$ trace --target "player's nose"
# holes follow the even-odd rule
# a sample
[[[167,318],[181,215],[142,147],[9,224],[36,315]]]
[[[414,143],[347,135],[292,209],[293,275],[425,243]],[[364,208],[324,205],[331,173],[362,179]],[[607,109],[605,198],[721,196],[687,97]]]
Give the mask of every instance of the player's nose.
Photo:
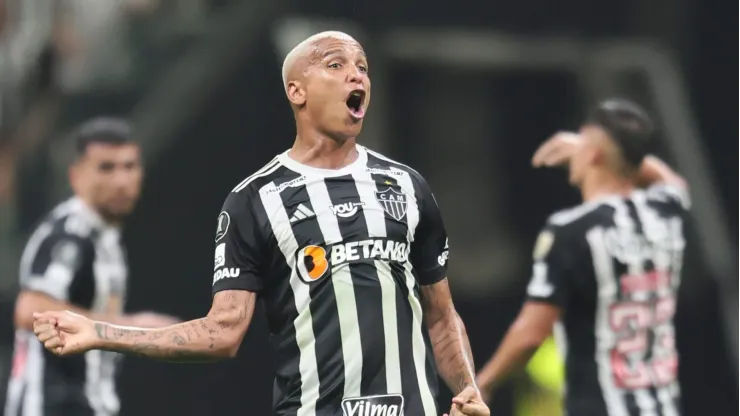
[[[357,84],[364,87],[366,80],[366,74],[361,71],[356,66],[352,66],[348,71],[347,77],[347,81],[353,84]]]

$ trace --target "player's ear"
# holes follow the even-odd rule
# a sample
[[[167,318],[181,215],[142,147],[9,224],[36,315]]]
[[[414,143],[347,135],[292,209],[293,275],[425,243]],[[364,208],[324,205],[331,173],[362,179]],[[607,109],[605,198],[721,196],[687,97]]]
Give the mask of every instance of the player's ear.
[[[299,107],[305,104],[306,100],[306,92],[304,87],[300,81],[294,81],[289,82],[286,90],[289,101],[294,105]]]

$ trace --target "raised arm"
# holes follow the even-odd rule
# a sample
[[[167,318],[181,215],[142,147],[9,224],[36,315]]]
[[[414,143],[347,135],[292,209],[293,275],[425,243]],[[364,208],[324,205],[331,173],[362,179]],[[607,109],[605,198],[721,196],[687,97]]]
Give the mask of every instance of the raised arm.
[[[216,294],[210,311],[206,317],[158,329],[149,329],[114,325],[106,322],[94,321],[72,312],[47,312],[35,315],[34,331],[46,348],[58,355],[68,355],[82,352],[92,349],[99,349],[137,355],[160,360],[183,362],[214,361],[235,356],[252,319],[257,294],[242,290],[226,290]]]
[[[654,184],[663,183],[675,186],[682,189],[687,189],[688,186],[684,178],[676,172],[673,169],[660,159],[651,155],[645,158],[640,168],[638,181],[639,180],[642,186],[649,186]]]

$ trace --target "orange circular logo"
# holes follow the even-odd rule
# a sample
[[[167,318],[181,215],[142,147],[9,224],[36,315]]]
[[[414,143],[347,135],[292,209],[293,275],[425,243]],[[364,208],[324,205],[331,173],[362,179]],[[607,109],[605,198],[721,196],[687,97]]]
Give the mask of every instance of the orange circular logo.
[[[329,263],[326,250],[322,247],[314,245],[309,245],[299,250],[296,257],[296,266],[299,276],[304,282],[309,283],[317,280],[325,275],[329,268]]]

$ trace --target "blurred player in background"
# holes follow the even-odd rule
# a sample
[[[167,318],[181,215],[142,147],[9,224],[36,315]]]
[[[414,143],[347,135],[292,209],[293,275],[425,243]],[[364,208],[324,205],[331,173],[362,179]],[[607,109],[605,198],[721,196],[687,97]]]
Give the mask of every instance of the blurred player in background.
[[[559,321],[566,337],[566,413],[571,416],[680,415],[677,376],[678,356],[675,348],[673,319],[685,245],[683,225],[689,203],[686,182],[659,159],[647,155],[648,144],[653,132],[653,123],[641,108],[627,101],[610,100],[601,103],[578,133],[559,133],[542,145],[532,160],[536,167],[570,166],[570,183],[580,188],[584,204],[552,215],[540,235],[534,250],[533,274],[527,290],[528,299],[495,355],[478,376],[479,386],[486,397],[514,369],[525,364],[537,348],[553,331],[553,325]]]
[[[75,195],[55,208],[35,230],[27,243],[21,260],[20,273],[21,292],[18,297],[15,309],[16,341],[13,366],[4,416],[108,416],[117,414],[119,407],[114,378],[116,370],[117,353],[94,351],[67,359],[62,359],[46,351],[33,335],[33,312],[47,310],[70,310],[93,319],[144,327],[166,326],[177,322],[172,317],[150,313],[122,315],[127,281],[127,266],[124,248],[120,239],[120,229],[125,219],[133,210],[140,193],[143,172],[139,147],[132,139],[130,127],[123,121],[103,118],[90,121],[80,128],[76,137],[77,157],[69,170],[70,183]]]
[[[448,244],[441,213],[424,178],[414,170],[356,144],[370,100],[370,83],[367,58],[361,45],[345,33],[324,32],[303,41],[287,55],[283,68],[284,88],[294,112],[298,132],[293,146],[235,187],[227,197],[218,219],[211,309],[207,317],[162,329],[125,328],[95,317],[90,319],[67,313],[37,314],[36,332],[49,350],[64,355],[96,349],[133,353],[169,361],[200,361],[234,356],[251,322],[257,296],[264,300],[277,359],[273,412],[278,415],[331,416],[401,416],[437,416],[438,371],[455,395],[450,415],[489,416],[476,388],[473,362],[466,331],[453,305],[447,279]]]

